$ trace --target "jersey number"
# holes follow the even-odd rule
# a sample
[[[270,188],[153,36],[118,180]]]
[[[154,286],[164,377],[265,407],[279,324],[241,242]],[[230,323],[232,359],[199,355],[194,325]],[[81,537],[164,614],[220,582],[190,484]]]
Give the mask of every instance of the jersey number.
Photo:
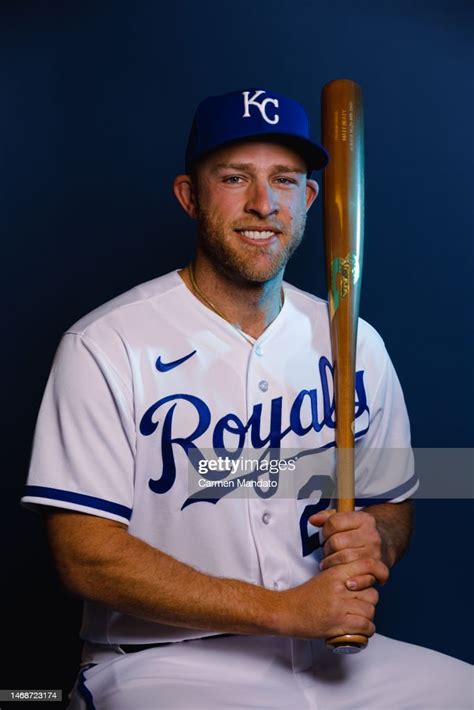
[[[311,516],[330,507],[331,499],[334,489],[334,481],[330,476],[324,475],[313,475],[301,489],[298,493],[298,500],[309,498],[312,492],[320,490],[321,496],[317,503],[308,505],[304,508],[300,518],[300,531],[302,543],[302,551],[303,557],[310,555],[321,546],[321,541],[319,531],[312,534],[308,534],[308,521]]]

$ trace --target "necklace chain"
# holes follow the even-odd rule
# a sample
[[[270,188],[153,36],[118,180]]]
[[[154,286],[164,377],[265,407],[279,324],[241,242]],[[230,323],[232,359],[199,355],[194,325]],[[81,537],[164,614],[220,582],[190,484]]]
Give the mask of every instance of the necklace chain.
[[[249,336],[239,327],[234,323],[231,322],[207,297],[197,285],[194,273],[193,263],[191,261],[188,266],[188,271],[192,287],[196,294],[218,315],[229,323],[253,348],[255,340]],[[279,312],[281,311],[284,301],[284,293],[282,287],[280,297],[280,303]]]

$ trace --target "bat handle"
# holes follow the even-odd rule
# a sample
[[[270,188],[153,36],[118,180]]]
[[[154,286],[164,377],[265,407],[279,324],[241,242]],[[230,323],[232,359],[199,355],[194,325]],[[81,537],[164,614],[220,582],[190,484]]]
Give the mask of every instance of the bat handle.
[[[359,634],[347,634],[334,637],[326,641],[327,647],[337,654],[354,654],[358,653],[366,648],[368,643],[368,638]]]
[[[326,646],[337,654],[354,654],[358,653],[366,648],[368,643],[368,638],[361,634],[344,634],[326,640]],[[350,512],[354,510],[353,486],[353,476],[349,477],[339,475],[338,480],[339,494],[337,506],[338,512]],[[338,464],[342,469],[353,470],[354,466],[354,448],[338,449]]]

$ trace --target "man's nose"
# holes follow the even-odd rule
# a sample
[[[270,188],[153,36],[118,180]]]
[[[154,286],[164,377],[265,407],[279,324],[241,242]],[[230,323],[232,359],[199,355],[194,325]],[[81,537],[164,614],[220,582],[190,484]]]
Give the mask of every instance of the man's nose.
[[[278,212],[278,207],[277,196],[272,188],[268,183],[261,181],[255,181],[249,188],[245,208],[245,212],[256,215],[261,218],[265,218]]]

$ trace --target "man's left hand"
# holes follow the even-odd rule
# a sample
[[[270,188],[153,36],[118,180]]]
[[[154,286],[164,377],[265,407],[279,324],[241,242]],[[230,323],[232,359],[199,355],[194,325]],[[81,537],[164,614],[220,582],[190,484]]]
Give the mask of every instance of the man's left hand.
[[[372,585],[376,581],[383,584],[387,581],[389,574],[388,566],[389,560],[385,559],[383,539],[378,530],[374,516],[364,511],[355,512],[339,513],[331,509],[317,513],[308,519],[311,524],[322,529],[324,558],[321,563],[320,568],[325,570],[336,565],[345,564],[361,559],[371,558],[384,562],[386,574],[382,574],[376,579],[371,575],[360,577],[347,581],[347,586],[351,589],[361,589]]]

